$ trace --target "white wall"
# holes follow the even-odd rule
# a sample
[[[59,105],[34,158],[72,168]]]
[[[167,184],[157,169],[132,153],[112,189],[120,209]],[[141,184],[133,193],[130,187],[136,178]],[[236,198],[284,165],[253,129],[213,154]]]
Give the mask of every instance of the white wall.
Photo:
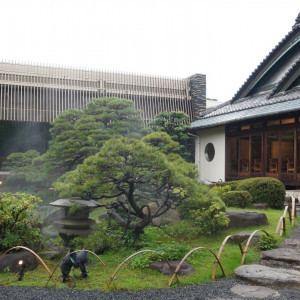
[[[198,169],[200,173],[200,178],[215,182],[220,180],[225,181],[225,126],[219,126],[221,127],[199,130],[196,134],[198,137],[195,142],[196,146],[195,153],[195,162],[198,166]],[[209,162],[205,157],[205,148],[208,143],[212,143],[214,145],[215,153],[213,160]]]

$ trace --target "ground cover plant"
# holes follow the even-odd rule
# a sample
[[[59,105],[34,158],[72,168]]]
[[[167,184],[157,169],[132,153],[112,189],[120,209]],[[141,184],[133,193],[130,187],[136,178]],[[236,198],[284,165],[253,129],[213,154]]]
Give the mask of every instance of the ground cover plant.
[[[228,235],[244,231],[255,231],[258,227],[252,227],[240,229],[225,229],[216,233],[213,237],[205,236],[190,236],[188,233],[188,226],[182,233],[172,237],[170,228],[163,228],[147,227],[141,237],[140,241],[142,249],[164,248],[166,244],[173,245],[181,244],[190,248],[202,246],[209,248],[217,253],[220,246],[224,238]],[[129,264],[125,264],[120,270],[116,278],[116,282],[119,289],[124,289],[135,290],[149,288],[167,288],[170,276],[162,275],[157,271],[146,268],[133,267]],[[189,262],[197,271],[189,276],[179,276],[180,285],[196,284],[210,281],[215,260],[213,256],[206,251],[199,251],[190,256]],[[109,278],[104,269],[93,257],[89,255],[89,259],[91,262],[87,267],[89,274],[88,280],[76,280],[76,288],[81,289],[101,289],[105,291]],[[0,284],[5,285],[38,286],[43,287],[48,279],[48,275],[44,270],[40,264],[36,270],[25,273],[23,281],[19,282],[16,274],[8,273],[0,273]],[[109,250],[100,255],[101,259],[106,263],[111,274],[124,259],[139,249],[123,245],[115,249]],[[232,275],[234,269],[240,265],[241,257],[238,246],[233,244],[227,244],[224,249],[221,260],[224,269],[227,276]],[[272,210],[274,209],[261,210],[253,209],[254,211],[265,212],[268,218],[269,224],[260,228],[274,234],[279,219],[282,214],[282,210]],[[245,263],[258,262],[260,253],[259,246],[249,248]],[[61,282],[59,268],[55,274],[60,289],[67,286]],[[51,271],[60,261],[56,261],[46,261]],[[287,232],[286,237],[291,228],[290,224],[287,220]],[[220,269],[217,274],[217,278],[221,276]],[[231,210],[241,210],[243,209],[229,208]],[[50,287],[54,287],[54,283],[50,283]],[[94,212],[94,217],[97,217],[97,212]],[[102,215],[103,210],[102,208],[99,210]],[[142,253],[139,258],[142,262]]]

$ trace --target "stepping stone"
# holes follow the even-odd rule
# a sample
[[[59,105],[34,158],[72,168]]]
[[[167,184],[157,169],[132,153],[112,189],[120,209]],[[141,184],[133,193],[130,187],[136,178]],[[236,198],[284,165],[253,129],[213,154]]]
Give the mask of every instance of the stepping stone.
[[[292,268],[300,271],[300,249],[290,248],[279,248],[275,249],[261,252],[260,258],[260,262],[262,265],[287,268]]]
[[[281,246],[283,247],[294,248],[300,249],[300,240],[298,239],[284,239],[282,242]]]
[[[262,285],[277,286],[281,286],[287,288],[293,288],[300,289],[300,272],[295,270],[280,268],[273,268],[261,265],[255,264],[251,265],[244,265],[237,268],[234,272],[236,276],[244,280],[247,280],[254,283]]]
[[[237,285],[236,285],[231,288],[231,292],[245,298],[252,298],[263,299],[269,297],[278,297],[281,295],[277,291],[270,288],[260,286],[256,286],[244,285],[239,284]]]

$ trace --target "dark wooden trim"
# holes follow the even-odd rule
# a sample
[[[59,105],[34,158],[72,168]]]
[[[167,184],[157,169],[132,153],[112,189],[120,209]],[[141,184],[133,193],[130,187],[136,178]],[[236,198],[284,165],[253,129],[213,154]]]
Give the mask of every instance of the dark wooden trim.
[[[300,187],[300,172],[297,174],[297,151],[298,143],[297,133],[300,137],[300,126],[299,117],[300,113],[294,112],[294,113],[282,115],[277,115],[270,118],[257,119],[246,122],[237,122],[231,125],[227,125],[225,131],[226,133],[225,146],[225,180],[232,180],[255,177],[272,177],[280,179],[285,185]],[[230,173],[230,165],[229,138],[237,138],[239,144],[238,155],[239,157],[240,149],[240,138],[243,136],[249,136],[249,168],[248,172],[240,172],[240,159],[238,156],[238,173]],[[282,173],[282,134],[285,132],[293,132],[294,136],[294,162],[295,168],[294,173]],[[267,136],[271,133],[278,134],[278,167],[277,174],[267,172]],[[262,169],[261,173],[251,173],[252,161],[251,145],[252,143],[252,136],[257,136],[261,135],[262,139],[261,148],[261,155]],[[230,127],[242,126],[259,122],[263,122],[263,127],[246,130],[238,130],[235,132],[230,132]],[[267,121],[288,118],[294,118],[296,123],[279,125],[267,127]]]

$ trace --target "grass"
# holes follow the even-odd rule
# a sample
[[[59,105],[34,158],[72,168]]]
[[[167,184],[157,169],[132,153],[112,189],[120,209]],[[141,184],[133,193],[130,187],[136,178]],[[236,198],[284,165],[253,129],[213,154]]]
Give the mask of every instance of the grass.
[[[151,288],[167,288],[171,276],[162,275],[157,271],[149,269],[130,269],[127,263],[122,266],[115,278],[118,289],[135,290]],[[210,281],[213,270],[215,259],[212,254],[205,250],[199,250],[191,255],[188,262],[197,270],[192,274],[188,276],[179,276],[180,285],[186,285],[197,284]],[[17,274],[11,273],[0,273],[0,284],[12,286],[34,286],[41,287],[45,286],[49,276],[40,263],[36,270],[26,272],[22,281],[17,280]],[[90,263],[86,266],[89,272],[89,278],[85,280],[76,280],[76,288],[81,289],[95,289],[106,290],[106,286],[109,280],[109,277],[102,265],[89,254]],[[191,248],[202,246],[211,249],[216,255],[225,236],[243,231],[255,231],[258,227],[248,227],[250,228],[226,229],[211,237],[186,238],[176,239],[176,242],[188,244]],[[240,267],[241,255],[238,245],[234,244],[226,244],[222,254],[221,260],[226,276],[232,276],[235,268]],[[134,248],[124,248],[108,251],[100,256],[107,266],[110,273],[113,273],[120,263],[130,255],[134,253]],[[253,211],[265,212],[268,217],[269,225],[259,227],[269,233],[274,235],[279,218],[283,215],[283,210],[275,210],[269,209],[265,210],[251,209]],[[246,264],[259,261],[260,251],[258,247],[250,247],[246,257]],[[60,268],[53,274],[58,283],[59,289],[67,286],[61,282],[60,274]],[[55,268],[59,261],[45,261],[51,271]],[[283,237],[288,237],[291,228],[290,221],[286,220],[287,230]],[[93,214],[94,218],[103,213],[101,209]],[[218,267],[217,278],[220,278],[222,274]],[[55,287],[54,283],[50,280],[49,287]],[[153,241],[154,246],[163,240]],[[80,270],[75,270],[75,275],[80,275]],[[173,286],[177,285],[176,280],[173,280]],[[235,208],[229,208],[229,210],[242,210]],[[114,289],[113,283],[109,289]],[[165,240],[165,235],[160,238]]]

